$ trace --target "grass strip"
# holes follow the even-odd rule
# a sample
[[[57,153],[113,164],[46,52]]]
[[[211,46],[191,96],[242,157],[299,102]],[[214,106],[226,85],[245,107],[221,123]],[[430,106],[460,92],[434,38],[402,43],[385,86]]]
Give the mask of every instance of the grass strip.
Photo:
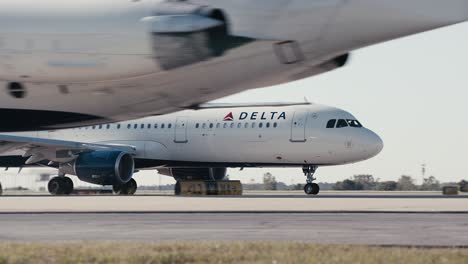
[[[54,263],[138,263],[146,264],[153,263],[169,264],[188,263],[270,263],[317,263],[338,264],[355,263],[365,264],[394,263],[409,263],[413,264],[444,263],[464,264],[468,263],[468,249],[434,249],[412,248],[393,248],[335,245],[319,245],[306,243],[286,242],[169,242],[163,243],[121,242],[67,242],[65,243],[0,243],[0,264],[23,263],[49,264]]]

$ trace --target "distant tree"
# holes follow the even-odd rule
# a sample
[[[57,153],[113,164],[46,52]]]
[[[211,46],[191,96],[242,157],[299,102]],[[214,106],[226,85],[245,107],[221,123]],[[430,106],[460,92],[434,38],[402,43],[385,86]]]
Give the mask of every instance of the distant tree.
[[[335,190],[363,190],[363,184],[350,179],[348,179],[341,182],[337,182],[333,188]]]
[[[415,184],[414,183],[414,179],[410,176],[406,175],[402,175],[399,179],[397,185],[397,189],[400,190],[406,191],[413,190],[417,190],[417,188]]]
[[[305,187],[301,184],[296,184],[292,186],[292,190],[301,190]]]
[[[270,173],[268,172],[264,174],[263,179],[263,184],[264,190],[277,190],[277,184],[276,178]]]
[[[363,190],[372,190],[376,189],[377,185],[377,181],[374,179],[373,175],[366,174],[362,174],[360,175],[354,175],[353,178],[354,182],[355,182],[357,187],[362,189]]]
[[[433,176],[428,177],[430,178],[425,178],[423,179],[423,183],[420,187],[421,190],[427,190],[425,191],[432,190],[440,190],[440,182]]]
[[[385,181],[387,182],[382,182],[378,183],[377,188],[378,190],[385,191],[393,191],[397,190],[398,184],[396,181]]]

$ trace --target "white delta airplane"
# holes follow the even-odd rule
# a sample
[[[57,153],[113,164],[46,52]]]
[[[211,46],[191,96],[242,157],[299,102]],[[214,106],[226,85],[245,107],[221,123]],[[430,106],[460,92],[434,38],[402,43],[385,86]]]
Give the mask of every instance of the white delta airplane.
[[[0,89],[0,132],[44,130],[64,128],[134,119],[146,116],[167,114],[187,109],[202,108],[203,103],[248,89],[270,86],[316,75],[344,66],[351,51],[378,43],[462,22],[468,20],[468,0],[186,0],[1,0],[0,5]]]
[[[135,172],[141,170],[157,170],[161,173],[173,177],[178,181],[219,181],[225,179],[227,168],[240,167],[302,167],[308,181],[303,190],[308,194],[319,194],[319,185],[313,182],[316,169],[321,166],[332,166],[353,163],[366,160],[377,155],[383,149],[383,143],[379,136],[365,127],[350,113],[336,108],[308,103],[278,104],[274,107],[227,107],[221,104],[210,109],[196,111],[188,110],[171,114],[128,121],[52,131],[26,132],[10,134],[0,134],[0,167],[46,166],[58,169],[58,176],[50,180],[48,186],[50,194],[70,194],[73,190],[73,181],[64,175],[76,175],[81,181],[102,185],[112,185],[115,192],[121,194],[134,194],[137,188],[137,183],[132,177]]]

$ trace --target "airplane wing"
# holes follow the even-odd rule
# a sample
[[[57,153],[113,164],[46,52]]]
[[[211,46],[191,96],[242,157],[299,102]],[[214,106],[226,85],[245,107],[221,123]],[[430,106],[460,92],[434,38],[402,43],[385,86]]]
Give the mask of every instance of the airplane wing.
[[[49,139],[30,137],[6,135],[0,135],[0,153],[3,153],[17,150],[24,151],[23,157],[29,157],[25,164],[28,165],[47,160],[55,162],[64,162],[72,160],[77,157],[79,153],[103,150],[117,150],[126,152],[131,154],[135,154],[136,150],[135,146],[112,144],[102,144],[86,143],[70,141]]]

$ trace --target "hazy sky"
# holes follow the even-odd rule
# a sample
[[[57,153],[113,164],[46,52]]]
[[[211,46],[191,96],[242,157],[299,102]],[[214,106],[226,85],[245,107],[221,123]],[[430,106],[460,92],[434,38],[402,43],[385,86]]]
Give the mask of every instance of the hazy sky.
[[[305,96],[313,102],[335,106],[351,112],[367,127],[379,134],[385,142],[385,148],[379,156],[368,161],[352,165],[334,167],[320,168],[316,175],[319,181],[332,182],[345,179],[355,174],[368,173],[383,180],[395,180],[402,174],[412,175],[421,181],[421,164],[427,164],[427,175],[433,175],[443,181],[458,181],[463,178],[468,179],[468,173],[464,167],[468,160],[468,119],[465,115],[468,110],[468,24],[459,25],[437,30],[363,49],[353,53],[350,63],[345,67],[336,71],[289,84],[246,92],[221,100],[230,102],[275,101],[301,101]],[[300,168],[295,169],[261,169],[229,170],[231,177],[248,182],[253,179],[260,183],[264,171],[271,171],[279,180],[289,183],[304,183],[305,179]],[[141,182],[157,184],[159,180],[155,172],[142,172],[135,177]],[[168,177],[162,177],[162,183],[169,183],[173,180]]]

